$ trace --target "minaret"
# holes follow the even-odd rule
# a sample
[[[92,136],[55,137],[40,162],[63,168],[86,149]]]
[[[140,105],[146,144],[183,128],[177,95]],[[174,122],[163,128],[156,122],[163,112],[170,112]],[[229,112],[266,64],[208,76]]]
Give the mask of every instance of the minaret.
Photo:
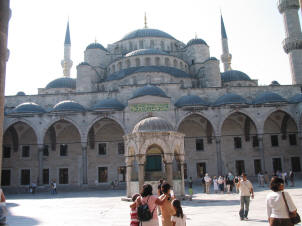
[[[64,58],[61,62],[61,63],[63,70],[63,75],[66,77],[70,77],[70,70],[73,64],[72,60],[70,59],[71,51],[70,30],[69,32],[69,22],[68,20],[67,26],[65,38],[64,47]]]
[[[292,84],[302,84],[302,36],[299,18],[298,13],[298,9],[300,8],[299,4],[299,0],[278,0],[278,7],[279,11],[283,16],[286,36],[282,44],[285,52],[289,55],[289,59],[290,63],[292,78]]]
[[[230,70],[231,70],[231,62],[232,56],[229,52],[228,44],[228,40],[226,32],[222,15],[221,16],[221,34],[222,46],[222,50],[223,54],[221,56],[221,60],[223,64],[224,68],[224,72]]]

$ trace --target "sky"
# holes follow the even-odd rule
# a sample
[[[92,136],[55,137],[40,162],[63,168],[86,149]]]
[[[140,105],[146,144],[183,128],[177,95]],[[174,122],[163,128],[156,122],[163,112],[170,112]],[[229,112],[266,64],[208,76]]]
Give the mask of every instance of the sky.
[[[282,16],[278,12],[276,0],[147,0],[103,0],[10,0],[12,14],[9,24],[8,47],[10,51],[10,56],[7,65],[5,95],[14,95],[19,91],[24,91],[27,95],[37,94],[38,88],[43,88],[51,81],[64,75],[61,65],[64,52],[64,41],[68,17],[70,23],[71,45],[71,57],[73,64],[71,71],[71,77],[76,78],[76,66],[84,60],[84,49],[96,40],[105,47],[109,44],[114,43],[130,32],[144,27],[144,15],[146,11],[148,27],[165,31],[180,41],[186,43],[196,36],[205,40],[210,47],[210,55],[219,59],[222,52],[220,30],[220,11],[222,12],[229,41],[229,50],[233,57],[232,62],[232,68],[246,73],[253,79],[259,79],[259,85],[268,85],[271,81],[276,80],[282,85],[291,84],[291,76],[288,57],[283,50],[281,43],[285,37],[284,26]]]

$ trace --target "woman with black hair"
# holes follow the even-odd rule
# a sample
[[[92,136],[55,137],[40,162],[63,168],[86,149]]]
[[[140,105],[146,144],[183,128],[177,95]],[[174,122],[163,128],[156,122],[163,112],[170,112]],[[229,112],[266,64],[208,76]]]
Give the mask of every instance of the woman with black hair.
[[[163,194],[158,198],[163,199],[163,197],[167,197],[160,206],[162,215],[162,226],[173,226],[171,219],[171,217],[175,215],[175,210],[173,207],[171,202],[173,201],[174,197],[171,196],[171,191],[170,193],[171,188],[170,184],[166,182],[165,181],[162,185],[161,189],[163,193]]]
[[[164,195],[163,195],[159,198],[155,195],[152,194],[152,186],[149,184],[144,184],[141,192],[139,197],[137,198],[135,203],[130,206],[132,209],[134,206],[138,206],[143,204],[147,204],[150,211],[152,215],[152,219],[148,221],[143,221],[141,225],[144,226],[159,226],[158,217],[156,209],[158,205],[162,205],[164,202],[168,197]]]
[[[181,206],[181,202],[179,200],[175,199],[176,200],[173,200],[172,204],[176,212],[176,214],[175,215],[171,217],[171,219],[173,226],[186,226],[186,215],[183,214],[183,211]]]
[[[272,192],[268,194],[266,199],[267,205],[267,209],[268,219],[270,226],[293,226],[293,224],[290,219],[289,216],[288,210],[285,203],[286,201],[290,212],[295,212],[298,210],[297,209],[293,202],[291,197],[288,192],[284,192],[284,183],[283,179],[277,177],[273,177],[271,180],[270,185]]]

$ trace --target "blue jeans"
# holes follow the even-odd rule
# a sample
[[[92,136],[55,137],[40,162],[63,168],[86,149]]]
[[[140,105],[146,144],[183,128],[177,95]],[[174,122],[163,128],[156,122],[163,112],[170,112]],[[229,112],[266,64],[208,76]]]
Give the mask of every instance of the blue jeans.
[[[240,218],[243,218],[248,216],[249,207],[250,201],[250,196],[241,196],[240,199],[240,205],[241,207],[239,212]]]

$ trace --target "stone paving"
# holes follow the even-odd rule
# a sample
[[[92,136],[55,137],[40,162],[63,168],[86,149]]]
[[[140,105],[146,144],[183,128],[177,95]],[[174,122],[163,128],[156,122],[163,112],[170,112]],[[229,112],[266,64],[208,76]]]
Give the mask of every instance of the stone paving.
[[[121,190],[109,191],[101,191],[69,192],[62,192],[56,195],[51,195],[46,193],[31,195],[32,194],[14,195],[7,195],[7,206],[9,210],[8,222],[7,225],[14,226],[50,225],[61,226],[77,225],[81,226],[86,225],[92,226],[96,225],[107,226],[124,226],[129,225],[129,203],[120,199],[124,197],[125,191]],[[239,204],[239,198],[237,194],[205,194],[201,193],[201,187],[196,185],[194,189],[197,193],[194,197],[194,201],[182,201],[184,212],[188,216],[187,226],[217,226],[238,226],[242,225],[246,226],[257,225],[257,226],[268,225],[266,213],[265,198],[269,190],[255,186],[256,190],[255,194],[255,198],[251,203],[249,217],[249,221],[240,221],[238,216]],[[295,188],[289,188],[288,190],[292,196],[300,214],[302,213],[302,181],[300,181]]]

